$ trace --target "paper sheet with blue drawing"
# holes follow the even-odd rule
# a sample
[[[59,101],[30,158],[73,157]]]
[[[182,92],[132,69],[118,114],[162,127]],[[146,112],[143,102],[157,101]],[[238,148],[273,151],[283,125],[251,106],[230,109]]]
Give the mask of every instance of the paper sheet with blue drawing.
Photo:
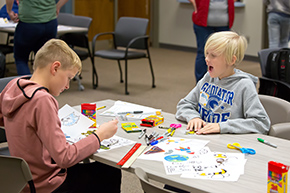
[[[233,181],[237,181],[240,175],[243,174],[245,162],[244,155],[240,153],[227,153],[211,152],[209,148],[205,146],[209,141],[208,140],[188,139],[171,137],[159,144],[151,147],[141,155],[138,159],[154,160],[163,162],[164,168],[168,175],[181,175],[181,177],[190,178],[207,179],[214,180]]]
[[[89,128],[94,122],[87,117],[76,110],[67,104],[60,109],[59,110],[58,114],[61,122],[61,128],[65,135],[67,139],[67,141],[74,143],[84,138],[96,129],[97,128]],[[98,152],[102,152],[106,151],[127,145],[129,145],[135,143],[135,141],[134,141],[119,137],[115,135],[115,136],[112,137],[101,142],[101,149],[98,150]]]

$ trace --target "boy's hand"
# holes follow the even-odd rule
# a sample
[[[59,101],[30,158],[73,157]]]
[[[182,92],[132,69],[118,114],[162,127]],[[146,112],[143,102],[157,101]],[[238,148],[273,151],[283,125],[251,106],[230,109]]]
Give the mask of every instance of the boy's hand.
[[[116,119],[111,121],[110,121],[103,124],[98,128],[95,132],[98,136],[100,139],[100,141],[104,141],[102,140],[107,139],[111,137],[116,133],[118,128],[117,123],[118,125],[118,120]]]
[[[204,125],[203,128],[202,128],[195,133],[197,134],[203,134],[216,133],[220,133],[220,127],[218,123],[208,123]]]
[[[206,122],[199,118],[195,118],[191,120],[190,120],[187,125],[187,130],[193,131],[192,130],[194,129],[195,132],[199,131],[200,129],[206,125]]]

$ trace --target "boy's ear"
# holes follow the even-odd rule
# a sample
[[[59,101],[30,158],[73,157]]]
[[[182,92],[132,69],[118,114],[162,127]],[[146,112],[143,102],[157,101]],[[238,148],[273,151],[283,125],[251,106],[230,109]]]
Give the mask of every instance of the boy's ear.
[[[233,55],[231,63],[231,65],[234,65],[236,63],[237,57],[234,55]]]
[[[60,69],[61,65],[62,64],[58,61],[56,61],[52,63],[50,69],[52,75],[56,75],[54,74]]]

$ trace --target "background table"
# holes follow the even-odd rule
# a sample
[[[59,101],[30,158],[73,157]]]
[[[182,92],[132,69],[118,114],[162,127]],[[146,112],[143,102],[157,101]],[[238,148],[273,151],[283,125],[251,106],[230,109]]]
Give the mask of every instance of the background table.
[[[76,33],[87,32],[88,30],[87,28],[71,26],[59,25],[58,24],[57,33],[58,35],[62,35],[66,33]],[[12,33],[12,35],[15,31],[15,27],[0,27],[0,32],[8,33]]]
[[[247,192],[267,192],[267,183],[268,161],[273,161],[280,162],[287,165],[290,165],[290,141],[261,134],[222,134],[200,135],[189,136],[185,135],[186,123],[180,122],[176,120],[173,114],[163,112],[164,123],[161,125],[168,126],[172,123],[182,123],[182,127],[177,129],[173,137],[183,137],[195,139],[210,140],[210,141],[207,145],[211,151],[215,151],[233,153],[237,153],[237,150],[232,150],[227,148],[228,143],[238,142],[256,150],[256,155],[246,155],[247,162],[246,162],[244,175],[241,175],[238,181],[232,182],[182,178],[179,175],[166,175],[163,164],[162,162],[137,159],[127,171],[134,172],[135,167],[140,167],[148,173],[149,177],[157,181],[177,187],[192,192],[202,192],[202,191],[215,193],[226,192],[244,193]],[[95,153],[91,158],[97,161],[119,168],[122,168],[116,165],[131,148],[133,146],[131,145],[100,153]],[[107,107],[97,112],[97,122],[99,125],[113,119],[113,117],[100,116],[99,114],[114,105],[114,100],[106,100],[97,102],[96,103],[98,107],[103,106]],[[121,123],[126,121],[119,121],[119,128],[116,135],[122,137],[136,141],[145,144],[144,137],[138,140],[139,133],[127,133],[121,129]],[[279,148],[274,148],[257,141],[257,138],[262,138],[276,144]],[[156,127],[146,128],[149,135],[152,131],[156,131],[161,134],[164,133],[164,129],[160,129]],[[74,108],[80,111],[81,107],[77,106]],[[135,123],[139,125],[139,121],[134,121]],[[290,187],[289,179],[288,181],[288,187]]]

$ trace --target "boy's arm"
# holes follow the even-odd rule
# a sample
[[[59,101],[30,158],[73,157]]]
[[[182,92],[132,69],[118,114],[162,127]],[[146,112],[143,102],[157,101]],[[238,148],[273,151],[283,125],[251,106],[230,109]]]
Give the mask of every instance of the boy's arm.
[[[175,116],[177,120],[189,122],[192,119],[198,117],[200,117],[200,115],[198,111],[199,93],[199,89],[197,85],[185,98],[181,99],[177,105],[177,111]]]
[[[58,106],[54,100],[45,100],[49,97],[42,97],[41,100],[36,101],[34,105],[38,108],[32,109],[36,111],[32,113],[36,115],[36,120],[38,127],[37,134],[44,146],[48,151],[50,155],[59,167],[66,168],[70,167],[74,165],[92,154],[98,149],[100,144],[98,140],[94,135],[90,135],[76,143],[70,144],[66,141],[66,137],[61,129],[61,124],[58,115]]]
[[[221,129],[221,133],[259,133],[266,134],[269,132],[270,126],[270,120],[267,114],[259,100],[257,92],[252,95],[243,102],[243,110],[244,118],[230,119],[225,122],[220,122],[219,124]]]

